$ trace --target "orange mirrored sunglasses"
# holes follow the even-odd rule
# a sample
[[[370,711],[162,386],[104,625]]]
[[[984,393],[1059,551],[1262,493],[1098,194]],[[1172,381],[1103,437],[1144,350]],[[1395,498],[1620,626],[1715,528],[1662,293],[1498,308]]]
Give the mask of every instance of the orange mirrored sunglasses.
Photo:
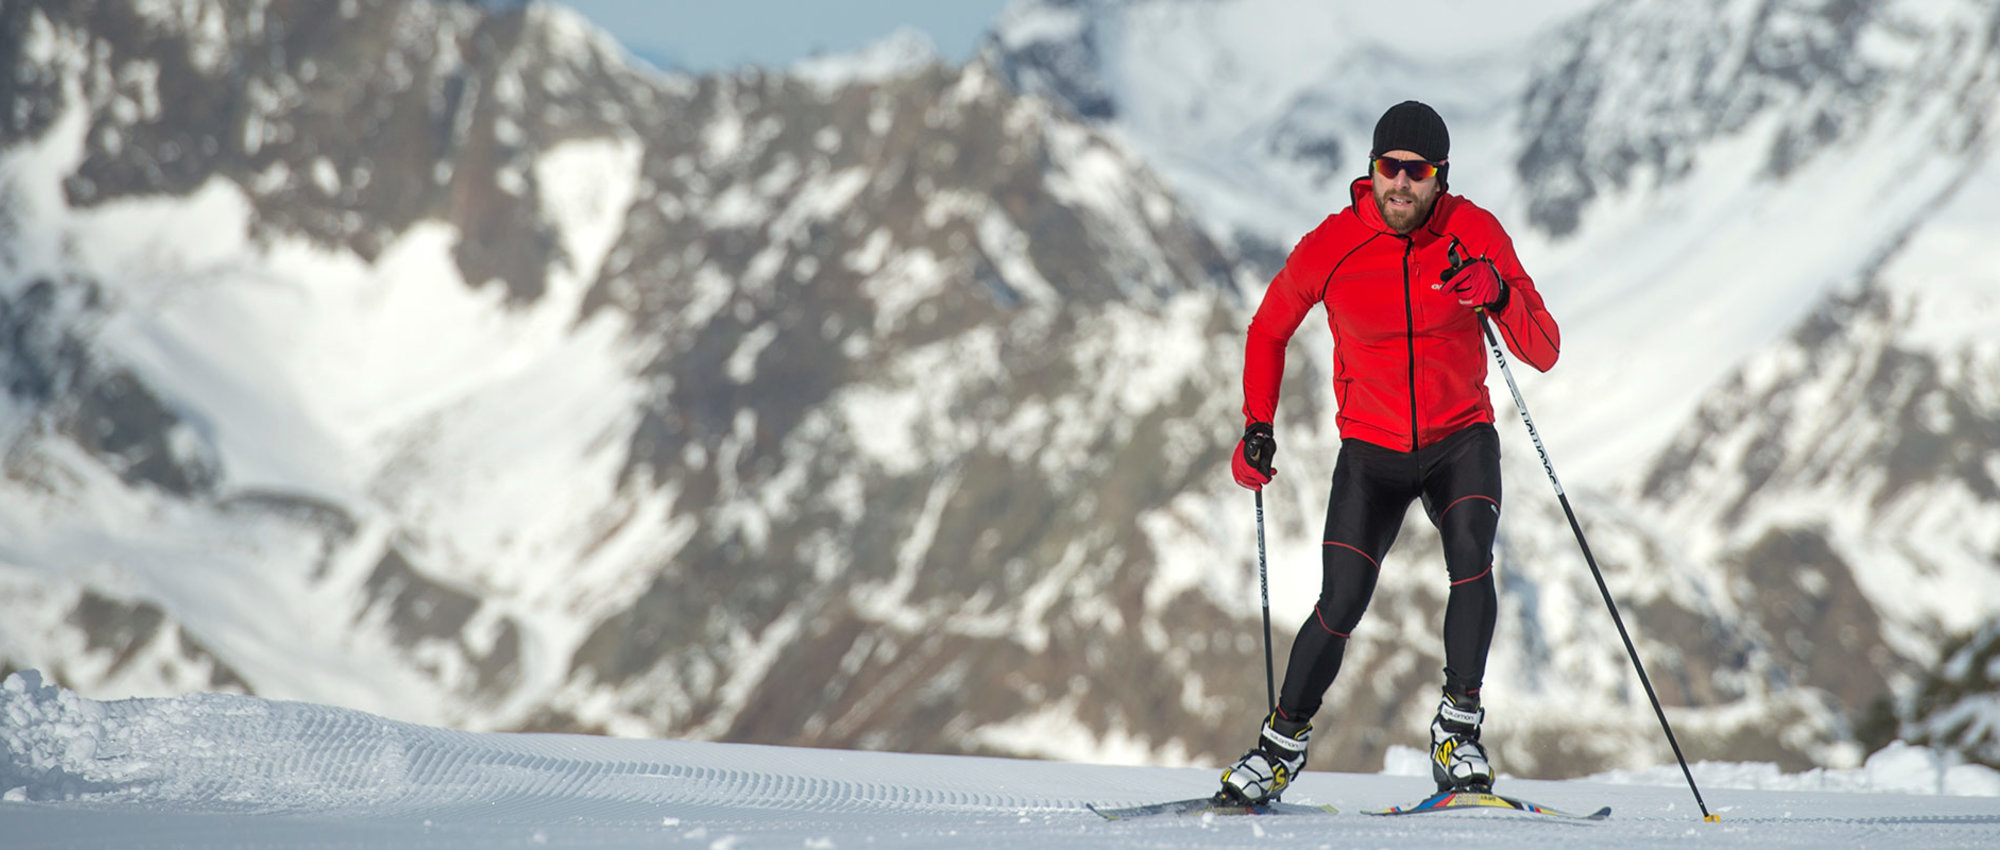
[[[1393,180],[1399,172],[1408,175],[1413,182],[1420,182],[1430,179],[1437,174],[1442,164],[1425,160],[1404,160],[1381,156],[1371,157],[1372,172],[1385,179]]]

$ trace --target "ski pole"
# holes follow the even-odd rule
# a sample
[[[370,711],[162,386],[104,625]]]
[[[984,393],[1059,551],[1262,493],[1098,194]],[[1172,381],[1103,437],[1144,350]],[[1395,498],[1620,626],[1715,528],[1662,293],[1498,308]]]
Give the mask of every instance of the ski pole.
[[[1549,455],[1532,420],[1517,384],[1509,369],[1505,351],[1482,309],[1478,317],[1486,338],[1503,374],[1557,496],[1629,656],[1705,821],[1716,822],[1721,819],[1708,811],[1684,756],[1599,567],[1595,561],[1573,509],[1557,477]]]
[[[1263,621],[1263,640],[1266,665],[1268,712],[1275,712],[1276,704],[1274,666],[1271,633],[1270,607],[1268,587],[1264,513],[1262,494],[1260,489],[1255,492],[1256,502],[1258,553],[1258,562]]]

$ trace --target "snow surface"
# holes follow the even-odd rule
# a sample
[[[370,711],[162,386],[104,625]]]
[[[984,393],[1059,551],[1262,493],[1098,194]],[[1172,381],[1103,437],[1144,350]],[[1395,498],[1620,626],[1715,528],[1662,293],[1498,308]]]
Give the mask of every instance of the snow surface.
[[[1199,795],[1215,781],[1212,770],[1128,767],[562,735],[478,734],[405,724],[347,709],[223,694],[97,702],[47,684],[30,670],[0,683],[0,836],[7,847],[704,847],[708,848],[973,847],[1145,847],[1154,848],[1435,846],[1475,842],[1481,848],[1716,846],[1739,847],[1985,847],[2000,841],[2000,773],[1974,766],[1947,767],[1931,752],[1897,744],[1859,770],[1783,775],[1767,765],[1699,764],[1695,772],[1720,823],[1704,823],[1678,773],[1672,769],[1564,782],[1507,780],[1504,790],[1560,809],[1614,808],[1612,819],[1589,825],[1494,812],[1376,820],[1359,811],[1409,802],[1427,791],[1421,754],[1399,750],[1383,775],[1306,772],[1289,795],[1290,802],[1332,804],[1339,815],[1287,817],[1191,817],[1107,823],[1084,809],[1086,803],[1120,805]]]

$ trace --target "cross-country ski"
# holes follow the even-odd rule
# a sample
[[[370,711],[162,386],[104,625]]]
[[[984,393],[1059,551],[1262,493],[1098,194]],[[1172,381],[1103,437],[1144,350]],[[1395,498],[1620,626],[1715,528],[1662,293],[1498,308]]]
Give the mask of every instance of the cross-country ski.
[[[1275,801],[1258,804],[1246,804],[1215,796],[1195,798],[1121,808],[1086,805],[1089,810],[1108,820],[1122,820],[1166,816],[1246,815],[1338,814],[1338,809],[1329,805],[1315,805],[1293,804]]]
[[[1552,808],[1517,798],[1486,792],[1462,792],[1448,791],[1438,793],[1409,806],[1399,806],[1375,810],[1365,810],[1366,814],[1382,816],[1404,815],[1464,810],[1486,810],[1497,809],[1543,816],[1592,821],[1604,820],[1610,816],[1611,808],[1606,806],[1588,814],[1579,814]]]

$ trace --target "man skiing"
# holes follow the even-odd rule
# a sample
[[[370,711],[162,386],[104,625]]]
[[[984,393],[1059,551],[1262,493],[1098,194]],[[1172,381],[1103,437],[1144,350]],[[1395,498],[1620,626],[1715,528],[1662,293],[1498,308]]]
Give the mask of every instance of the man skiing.
[[[1440,790],[1490,790],[1494,773],[1479,739],[1484,714],[1479,694],[1498,609],[1491,558],[1501,501],[1500,451],[1489,394],[1481,315],[1491,318],[1499,335],[1519,359],[1544,372],[1558,359],[1559,332],[1495,216],[1447,190],[1449,136],[1442,118],[1426,104],[1408,100],[1385,111],[1374,130],[1369,173],[1350,184],[1351,206],[1326,219],[1298,243],[1266,292],[1248,331],[1243,379],[1247,428],[1231,462],[1235,480],[1245,488],[1259,489],[1275,475],[1273,426],[1288,341],[1312,306],[1324,304],[1334,343],[1333,381],[1342,443],[1336,460],[1324,532],[1322,594],[1293,644],[1276,707],[1263,723],[1256,745],[1222,775],[1222,796],[1246,804],[1277,799],[1305,765],[1311,721],[1338,672],[1350,634],[1360,620],[1409,504],[1419,498],[1440,535],[1450,584],[1443,627],[1445,661],[1443,695],[1431,725],[1433,774]]]

